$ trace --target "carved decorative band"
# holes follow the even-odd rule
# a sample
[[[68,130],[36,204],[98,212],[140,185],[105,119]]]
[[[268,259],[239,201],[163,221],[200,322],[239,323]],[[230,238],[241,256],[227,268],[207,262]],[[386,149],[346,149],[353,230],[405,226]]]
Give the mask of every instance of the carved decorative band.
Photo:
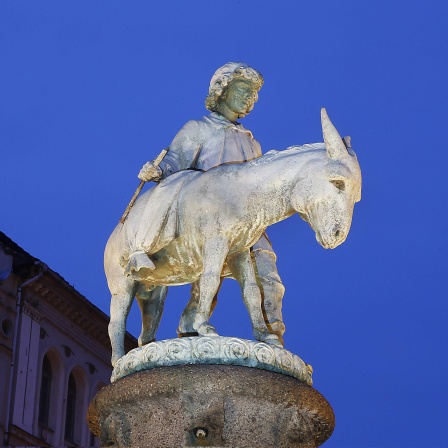
[[[192,364],[231,365],[244,366],[277,372],[294,377],[312,386],[312,369],[297,356],[287,350],[264,343],[231,337],[193,337],[165,340],[154,342],[132,350],[118,361],[111,376],[111,383],[128,375],[139,371],[152,369],[156,367]]]
[[[42,315],[33,308],[28,305],[29,304],[24,303],[23,306],[23,313],[27,315],[32,319],[38,323],[40,323],[42,318]]]

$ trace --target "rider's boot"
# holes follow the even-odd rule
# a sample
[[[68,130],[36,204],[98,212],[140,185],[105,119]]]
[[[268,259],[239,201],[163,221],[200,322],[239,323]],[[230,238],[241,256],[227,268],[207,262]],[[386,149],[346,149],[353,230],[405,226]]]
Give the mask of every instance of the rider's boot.
[[[263,312],[265,319],[265,321],[270,331],[278,336],[282,339],[285,330],[285,326],[283,322],[282,309],[282,300],[285,289],[282,283],[271,278],[267,277],[259,277],[259,281],[261,288],[263,299]]]

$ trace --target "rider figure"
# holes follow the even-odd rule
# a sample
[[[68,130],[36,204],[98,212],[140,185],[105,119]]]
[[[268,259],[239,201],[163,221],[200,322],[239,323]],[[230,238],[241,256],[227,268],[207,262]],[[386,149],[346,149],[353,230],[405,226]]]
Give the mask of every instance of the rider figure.
[[[151,162],[145,163],[138,176],[143,181],[159,181],[179,171],[190,169],[206,171],[216,166],[228,163],[242,163],[261,156],[261,147],[250,131],[244,128],[237,120],[250,112],[258,98],[258,92],[263,84],[263,79],[260,73],[246,64],[230,62],[219,68],[214,74],[210,82],[209,93],[205,102],[206,108],[212,112],[200,120],[189,121],[178,133],[169,147],[169,151],[158,167]],[[252,252],[263,300],[263,309],[267,325],[272,332],[282,337],[285,329],[281,311],[284,288],[276,268],[276,256],[265,233],[252,248]],[[179,333],[187,333],[192,331],[197,294],[197,285],[193,285],[191,299],[182,316]],[[130,254],[130,263],[138,269],[142,266],[150,269],[152,262],[144,251],[145,244],[143,240],[140,244],[141,249]]]

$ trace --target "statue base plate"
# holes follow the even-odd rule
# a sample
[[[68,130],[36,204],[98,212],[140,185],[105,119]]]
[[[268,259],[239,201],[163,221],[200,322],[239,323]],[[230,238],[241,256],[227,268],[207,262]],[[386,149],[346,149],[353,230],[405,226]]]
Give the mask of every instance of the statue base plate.
[[[333,410],[325,398],[312,387],[291,376],[261,369],[230,365],[205,365],[197,364],[158,367],[128,375],[101,390],[93,399],[88,409],[88,420],[91,431],[101,439],[101,446],[126,447],[194,447],[201,446],[242,448],[246,447],[269,448],[293,447],[308,448],[320,446],[331,436],[335,423]]]

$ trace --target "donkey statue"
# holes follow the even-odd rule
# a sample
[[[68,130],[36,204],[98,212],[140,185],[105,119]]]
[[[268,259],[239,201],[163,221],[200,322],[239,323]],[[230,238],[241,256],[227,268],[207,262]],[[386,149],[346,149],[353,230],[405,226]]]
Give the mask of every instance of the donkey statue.
[[[153,341],[159,323],[168,286],[197,282],[199,289],[198,301],[191,319],[191,330],[200,336],[217,334],[209,319],[213,299],[219,287],[222,276],[230,276],[238,281],[242,289],[243,299],[249,313],[255,339],[281,346],[280,338],[268,330],[262,312],[261,296],[249,249],[261,236],[267,227],[298,213],[315,231],[317,241],[325,248],[334,248],[346,240],[351,224],[354,205],[361,198],[361,171],[355,154],[350,147],[349,138],[342,139],[322,108],[321,115],[324,143],[290,147],[283,151],[270,151],[261,157],[242,164],[221,165],[203,173],[184,171],[174,174],[183,183],[170,210],[175,218],[176,233],[162,227],[156,252],[149,254],[156,268],[142,278],[126,274],[121,260],[130,251],[121,222],[109,238],[105,251],[105,271],[112,296],[109,332],[112,348],[112,365],[124,355],[124,340],[126,321],[133,299],[137,298],[142,314],[142,331],[138,341],[140,345]],[[142,194],[136,205],[154,190],[162,184]],[[137,222],[130,219],[128,225]]]

